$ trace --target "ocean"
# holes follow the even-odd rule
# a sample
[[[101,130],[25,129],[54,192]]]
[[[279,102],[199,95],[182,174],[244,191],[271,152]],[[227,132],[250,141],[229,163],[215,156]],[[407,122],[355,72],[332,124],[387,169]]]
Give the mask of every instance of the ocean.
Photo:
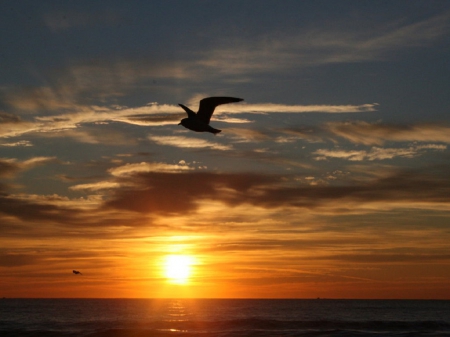
[[[70,336],[101,337],[181,337],[275,336],[430,336],[450,336],[450,301],[418,300],[330,300],[326,299],[308,300],[203,299],[0,299],[0,337],[42,337]]]

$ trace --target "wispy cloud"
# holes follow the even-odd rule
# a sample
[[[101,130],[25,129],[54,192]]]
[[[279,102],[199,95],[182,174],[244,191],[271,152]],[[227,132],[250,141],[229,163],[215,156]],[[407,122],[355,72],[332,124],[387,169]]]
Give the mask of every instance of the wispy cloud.
[[[107,181],[101,181],[103,182],[91,183],[84,184],[80,184],[73,186],[69,188],[74,191],[81,191],[85,190],[96,191],[115,188],[122,186],[121,184],[117,182]]]
[[[0,137],[17,137],[27,133],[55,133],[53,137],[71,137],[87,143],[100,143],[107,140],[117,143],[121,138],[116,136],[106,135],[99,133],[90,133],[86,130],[82,131],[73,130],[89,124],[99,123],[118,122],[144,126],[153,126],[176,125],[180,119],[186,117],[178,105],[160,104],[154,103],[145,106],[133,108],[117,106],[86,106],[72,105],[74,111],[56,115],[36,116],[33,121],[23,121],[18,118],[7,126],[0,129]],[[249,123],[249,119],[231,118],[227,116],[231,114],[254,114],[277,113],[356,113],[376,111],[377,104],[349,105],[287,105],[266,103],[258,104],[240,104],[219,106],[212,118],[229,123]],[[123,138],[120,143],[127,142]],[[192,107],[195,111],[198,107]]]
[[[93,183],[81,184],[71,186],[70,189],[74,191],[96,191],[114,189],[120,188],[126,186],[130,186],[130,182],[124,181],[124,179],[141,174],[152,172],[171,173],[180,173],[195,169],[182,160],[177,164],[170,164],[159,162],[146,162],[127,164],[109,169],[108,173],[113,176],[113,180],[105,180]]]
[[[44,85],[32,87],[1,87],[2,100],[12,110],[21,112],[34,113],[43,112],[47,114],[57,111],[72,112],[87,109],[94,109],[99,103],[112,105],[117,103],[117,99],[124,96],[130,92],[139,92],[141,84],[162,79],[183,79],[194,77],[188,67],[182,62],[175,62],[164,59],[154,60],[150,58],[146,59],[116,60],[104,59],[100,62],[91,62],[77,63],[60,69],[55,73],[46,73],[39,75],[34,74]]]
[[[0,267],[15,267],[35,264],[39,259],[35,254],[18,254],[6,253],[0,252]]]
[[[0,146],[13,147],[29,147],[34,145],[29,141],[25,140],[21,140],[23,141],[11,142],[0,143]]]
[[[176,147],[185,148],[206,148],[225,151],[227,150],[231,150],[232,146],[210,141],[204,139],[187,137],[183,136],[151,136],[151,135],[147,137],[152,141],[160,145],[172,146]]]
[[[179,173],[186,171],[193,170],[194,168],[190,166],[183,161],[181,161],[177,164],[170,164],[158,162],[144,162],[132,164],[128,164],[110,169],[107,171],[112,175],[118,177],[124,177],[129,176],[140,173],[151,172]]]
[[[443,151],[447,149],[447,145],[433,144],[429,144],[425,145],[412,146],[405,148],[387,148],[373,147],[369,150],[334,150],[320,149],[314,152],[315,158],[317,160],[324,160],[328,158],[335,158],[344,159],[352,161],[360,161],[367,160],[371,161],[376,160],[381,160],[392,159],[398,157],[412,158],[423,154],[428,150],[434,150]]]
[[[19,194],[11,194],[7,197],[11,200],[14,200],[34,205],[37,209],[40,205],[44,205],[53,206],[59,208],[62,210],[66,209],[91,210],[95,209],[99,207],[103,201],[101,195],[90,195],[86,197],[70,198],[66,196],[62,196],[57,194],[46,195],[32,194],[21,193]],[[98,190],[94,188],[90,190]]]
[[[48,131],[40,133],[39,136],[46,138],[69,138],[77,141],[82,143],[95,144],[122,145],[135,145],[137,142],[137,140],[131,137],[127,137],[121,132],[117,130],[113,130],[109,129],[106,131],[98,126],[97,128],[88,126],[81,127],[77,125],[74,126],[80,129],[70,129],[66,130],[62,129],[53,129],[55,130],[48,129]]]
[[[261,131],[252,129],[244,128],[227,128],[226,130],[227,134],[232,134],[234,138],[241,142],[262,141],[272,138],[269,135]]]
[[[358,105],[289,105],[268,103],[252,104],[240,103],[242,104],[225,105],[217,107],[215,114],[230,113],[228,114],[235,113],[349,113],[372,112],[376,110],[377,103]]]
[[[227,45],[212,49],[206,57],[198,62],[202,67],[213,68],[223,74],[241,74],[270,72],[325,64],[369,61],[389,58],[393,52],[412,47],[425,47],[448,34],[450,26],[449,22],[450,14],[447,12],[435,17],[412,23],[395,22],[390,24],[386,24],[384,29],[372,28],[361,29],[357,29],[337,30],[332,25],[319,29],[304,29],[298,34],[294,35],[275,33],[254,38],[253,41],[234,39],[232,45]]]
[[[411,142],[415,141],[422,142],[437,142],[450,143],[450,127],[444,125],[434,124],[399,125],[393,125],[377,123],[369,123],[361,122],[330,123],[326,125],[326,129],[330,132],[357,144],[372,145],[382,145],[387,141],[407,141]]]
[[[21,161],[14,158],[0,158],[0,177],[12,177],[19,172],[22,171],[28,170],[37,166],[50,162],[56,161],[56,157],[34,157],[27,160]]]

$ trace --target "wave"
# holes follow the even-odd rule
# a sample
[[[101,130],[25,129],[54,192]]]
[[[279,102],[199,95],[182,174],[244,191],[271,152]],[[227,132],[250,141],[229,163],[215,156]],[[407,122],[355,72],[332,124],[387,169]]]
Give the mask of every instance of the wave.
[[[48,326],[9,329],[7,322],[0,323],[0,334],[4,337],[70,337],[74,336],[95,337],[170,337],[178,336],[189,337],[193,336],[208,337],[221,337],[236,336],[240,337],[277,336],[405,336],[450,336],[450,324],[442,321],[337,321],[329,320],[307,321],[295,321],[271,320],[255,318],[238,319],[217,321],[170,321],[138,322],[80,322],[76,324],[45,324]]]

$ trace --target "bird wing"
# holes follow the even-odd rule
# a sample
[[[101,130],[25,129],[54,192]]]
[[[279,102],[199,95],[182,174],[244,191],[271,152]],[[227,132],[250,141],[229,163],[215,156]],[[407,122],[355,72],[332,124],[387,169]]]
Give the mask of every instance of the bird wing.
[[[183,108],[186,112],[188,114],[188,118],[194,118],[195,120],[196,116],[195,112],[194,112],[190,109],[182,104],[179,104],[179,106]]]
[[[205,98],[200,101],[200,104],[199,109],[197,113],[197,118],[204,122],[204,123],[209,124],[210,120],[211,117],[217,105],[243,101],[244,100],[240,98],[226,97],[208,97],[210,98]]]

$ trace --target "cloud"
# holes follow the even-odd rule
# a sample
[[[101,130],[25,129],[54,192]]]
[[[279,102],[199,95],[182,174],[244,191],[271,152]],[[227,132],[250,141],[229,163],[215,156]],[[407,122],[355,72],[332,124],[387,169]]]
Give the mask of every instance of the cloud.
[[[16,122],[0,131],[0,137],[5,137],[18,136],[25,133],[36,132],[59,132],[77,128],[84,124],[91,123],[111,122],[113,121],[145,126],[154,126],[173,125],[178,124],[179,120],[187,116],[178,105],[174,105],[153,103],[145,106],[133,108],[118,106],[83,106],[70,103],[69,106],[77,111],[68,112],[56,115],[38,116],[31,122]],[[370,112],[375,111],[377,104],[349,105],[287,105],[267,103],[261,103],[257,104],[239,104],[218,106],[212,118],[222,122],[235,123],[249,123],[250,121],[246,119],[238,119],[228,117],[229,114],[254,114],[277,113],[351,113]],[[198,108],[193,107],[194,111]]]
[[[130,185],[121,189],[117,189],[105,205],[111,208],[122,209],[151,214],[190,214],[199,210],[208,199],[232,207],[247,205],[267,209],[305,209],[323,214],[339,214],[365,212],[376,212],[399,208],[431,209],[446,210],[450,209],[450,182],[445,166],[421,171],[395,171],[368,181],[340,181],[335,184],[310,184],[300,183],[286,186],[283,182],[290,177],[255,173],[249,174],[222,174],[206,172],[188,172],[176,174],[150,172],[137,174],[126,178]]]
[[[450,127],[444,125],[434,124],[400,125],[393,125],[377,123],[360,122],[331,123],[327,124],[325,128],[333,134],[339,136],[357,144],[372,145],[381,145],[388,141],[398,141],[437,142],[450,143]]]
[[[450,12],[445,12],[441,14],[418,22],[402,25],[397,25],[392,28],[388,26],[379,36],[376,35],[366,41],[362,44],[361,49],[366,50],[372,53],[379,54],[402,48],[415,47],[425,47],[431,44],[437,39],[444,37],[448,33],[450,26],[449,22]]]
[[[80,130],[73,129],[71,130],[57,130],[49,131],[40,134],[41,137],[50,138],[70,138],[82,143],[95,144],[120,145],[136,145],[137,140],[133,138],[127,137],[119,131],[109,129],[106,131],[98,125],[97,128],[93,127],[89,127],[85,126]]]
[[[213,117],[214,122],[215,121],[227,123],[236,124],[241,124],[252,123],[253,121],[248,119],[232,117],[230,117],[227,115],[220,115],[222,116],[216,115],[218,116]]]
[[[0,138],[5,138],[19,136],[24,133],[28,132],[33,129],[33,123],[23,120],[18,116],[14,114],[4,113],[0,112]],[[4,145],[7,146],[9,145]]]
[[[178,124],[180,120],[186,117],[185,113],[180,113],[176,114],[170,114],[150,115],[146,114],[142,115],[134,115],[115,118],[115,121],[123,122],[125,123],[143,126],[156,126],[173,125]]]
[[[295,139],[300,138],[300,139],[304,139],[311,143],[324,142],[325,134],[321,127],[298,127],[296,128],[286,128],[281,130],[283,133],[288,134],[291,138],[295,137]]]
[[[110,174],[116,177],[125,177],[140,173],[151,172],[179,173],[186,171],[193,170],[193,168],[187,165],[184,161],[181,161],[177,164],[170,164],[153,162],[153,163],[144,162],[132,164],[128,164],[107,170]]]
[[[168,228],[176,218],[178,230],[191,230],[197,226],[210,226],[212,219],[221,222],[221,226],[235,227],[244,222],[250,232],[259,226],[255,219],[276,219],[293,223],[307,219],[308,225],[317,216],[376,213],[394,209],[435,210],[450,211],[450,181],[448,177],[448,167],[428,167],[421,170],[404,171],[386,168],[383,175],[375,175],[369,180],[352,179],[347,175],[326,184],[312,184],[308,181],[297,181],[296,176],[258,173],[217,173],[183,168],[187,165],[182,162],[178,164],[146,163],[123,165],[110,170],[111,178],[98,183],[74,185],[73,191],[103,191],[103,195],[94,194],[85,198],[70,198],[57,195],[8,194],[0,192],[0,225],[4,234],[14,236],[24,232],[42,235],[68,235],[66,231],[55,230],[59,228],[70,226],[72,235],[106,235],[94,229],[109,227],[108,236],[123,235],[123,228],[139,228],[143,225]],[[276,222],[264,230],[274,229],[280,236],[285,230],[288,236],[290,228],[280,229]]]
[[[56,160],[56,157],[34,157],[20,163],[19,165],[20,165],[22,169],[28,169],[44,163],[57,161]]]
[[[73,186],[69,188],[74,191],[87,190],[96,191],[108,189],[117,188],[121,186],[121,184],[114,182],[107,181],[103,181],[101,182],[84,184],[80,184]]]
[[[109,169],[108,173],[113,176],[116,180],[112,181],[107,180],[94,183],[80,184],[72,186],[69,188],[74,191],[94,191],[115,189],[126,186],[130,186],[130,182],[123,182],[124,178],[128,178],[141,173],[155,172],[172,173],[179,173],[191,170],[195,170],[183,161],[181,161],[177,164],[170,164],[154,162],[150,163],[146,162],[127,164]]]
[[[14,142],[3,143],[0,143],[0,146],[13,147],[21,147],[19,146],[28,147],[33,146],[33,145],[30,141],[24,140],[20,141]]]
[[[27,202],[31,204],[42,205],[49,205],[67,209],[93,209],[99,206],[103,200],[101,195],[90,195],[84,199],[83,197],[77,198],[72,198],[55,194],[50,195],[46,195],[28,194],[23,193],[19,194],[10,194],[8,198],[23,202]]]
[[[399,254],[387,253],[378,253],[376,250],[372,253],[344,254],[340,254],[332,255],[311,257],[311,259],[318,260],[326,260],[346,262],[357,263],[395,263],[402,262],[411,263],[434,263],[439,262],[450,261],[450,254],[424,254],[420,252]]]
[[[153,81],[161,79],[184,79],[194,77],[184,62],[176,62],[165,59],[154,59],[150,57],[145,59],[134,59],[126,61],[121,60],[107,59],[82,63],[75,63],[61,69],[56,73],[42,74],[45,85],[33,87],[1,87],[2,100],[10,109],[21,112],[34,113],[41,112],[48,115],[56,111],[63,111],[67,113],[85,110],[94,110],[99,103],[110,106],[117,103],[117,98],[125,96],[128,92],[140,93],[143,85],[147,87]],[[180,112],[179,106],[177,112]]]
[[[217,107],[214,114],[216,115],[238,113],[349,113],[372,112],[376,110],[377,103],[358,105],[289,105],[268,103],[252,104],[241,103],[239,104],[230,104]]]
[[[20,170],[20,165],[19,165],[14,161],[16,160],[2,158],[1,160],[0,158],[0,177],[10,177],[14,175]]]
[[[13,114],[3,113],[5,112],[0,112],[0,125],[21,123],[21,121],[20,117]]]
[[[35,264],[38,260],[37,256],[34,254],[24,254],[4,253],[0,252],[0,267],[18,267],[22,266]]]
[[[20,161],[14,158],[0,158],[0,177],[11,178],[19,172],[28,170],[37,166],[43,164],[56,161],[56,157],[34,157],[24,161]]]
[[[332,150],[320,149],[314,152],[315,158],[317,160],[324,160],[328,158],[339,158],[354,161],[370,160],[368,161],[391,159],[398,157],[412,158],[423,154],[427,150],[434,150],[443,151],[447,149],[447,145],[430,144],[425,145],[411,146],[407,148],[386,148],[372,147],[369,151],[361,150]]]
[[[274,179],[265,175],[243,174],[216,174],[204,172],[190,172],[177,174],[154,172],[142,173],[129,177],[129,182],[136,186],[135,188],[125,188],[121,190],[116,190],[111,199],[106,202],[105,206],[109,208],[113,208],[130,210],[138,212],[154,214],[187,214],[195,212],[201,205],[197,203],[203,199],[222,200],[232,200],[234,194],[249,193],[258,185],[272,181]]]
[[[244,128],[227,128],[226,130],[227,134],[232,134],[234,138],[239,140],[237,141],[246,142],[257,142],[267,140],[271,138],[269,135],[263,132],[257,130]]]
[[[49,110],[69,109],[74,106],[75,94],[74,90],[70,90],[66,83],[64,86],[54,88],[46,86],[30,88],[18,88],[7,90],[4,94],[4,99],[7,104],[16,110],[20,111],[33,112]]]
[[[217,150],[221,150],[225,151],[228,150],[232,150],[232,146],[209,141],[204,139],[187,137],[181,136],[151,136],[151,135],[147,137],[152,141],[160,145],[164,145],[177,147],[184,148],[192,148],[196,149],[201,148],[207,148]]]
[[[372,29],[367,22],[358,22],[359,27],[350,27],[346,30],[338,30],[331,24],[318,29],[303,29],[297,34],[287,34],[283,32],[277,32],[253,37],[251,41],[238,38],[233,39],[231,43],[224,42],[220,47],[214,48],[198,61],[199,66],[212,69],[223,74],[243,76],[243,74],[256,73],[265,73],[326,64],[359,62],[388,59],[394,52],[414,47],[427,47],[448,34],[450,13],[446,12],[441,15],[413,23],[395,22],[386,25],[382,28],[378,25]]]
[[[0,216],[3,217],[3,225],[13,220],[13,218],[28,221],[41,221],[49,223],[60,223],[60,224],[77,222],[77,214],[80,216],[79,210],[75,211],[75,210],[57,206],[51,203],[37,203],[34,201],[24,199],[10,195],[2,194],[4,195],[0,195]]]

